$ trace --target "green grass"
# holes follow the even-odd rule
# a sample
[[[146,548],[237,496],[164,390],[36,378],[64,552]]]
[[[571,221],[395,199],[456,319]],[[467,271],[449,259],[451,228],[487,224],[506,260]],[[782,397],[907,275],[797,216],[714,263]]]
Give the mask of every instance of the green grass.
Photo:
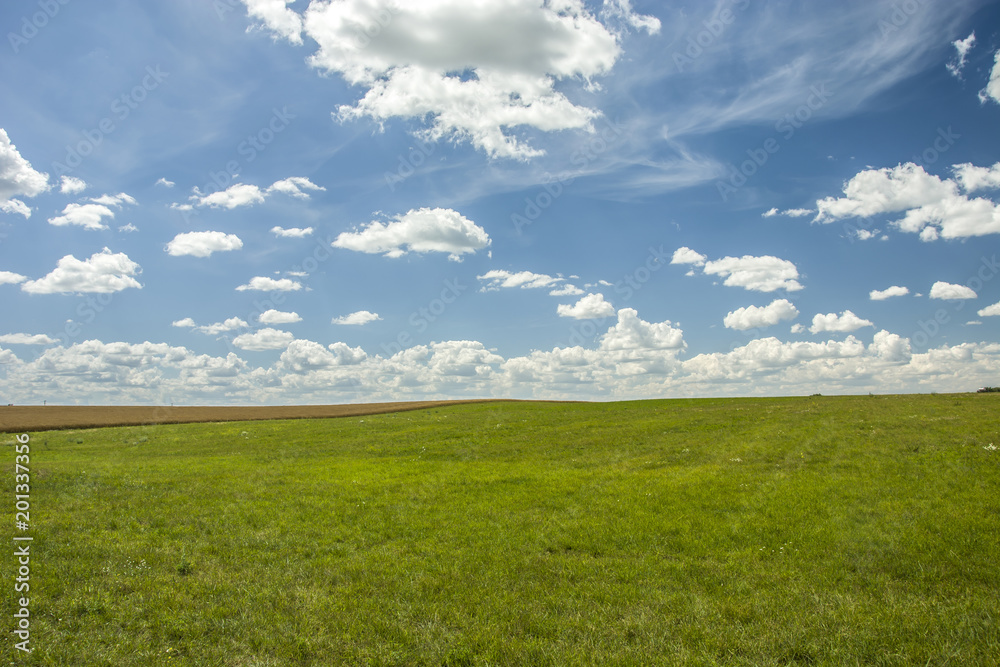
[[[0,652],[3,664],[92,665],[997,665],[1000,649],[1000,451],[999,396],[974,395],[670,401],[603,404],[486,404],[349,419],[143,427],[36,433],[31,440],[33,542],[31,605],[33,655],[15,652],[9,632]],[[6,627],[12,628],[14,558],[2,556]],[[0,435],[9,464],[13,465],[12,437]],[[4,502],[6,526],[13,526],[12,502]],[[13,499],[13,475],[7,475],[3,491]]]

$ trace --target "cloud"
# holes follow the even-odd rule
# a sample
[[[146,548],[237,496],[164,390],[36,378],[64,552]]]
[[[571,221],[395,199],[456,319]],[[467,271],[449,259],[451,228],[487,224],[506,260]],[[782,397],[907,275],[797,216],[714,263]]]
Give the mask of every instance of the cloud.
[[[167,244],[166,251],[173,256],[181,256],[188,255],[203,258],[209,257],[215,252],[223,252],[237,250],[243,248],[243,243],[236,235],[215,231],[191,232],[179,234]]]
[[[772,292],[781,289],[797,291],[805,288],[796,280],[799,276],[798,270],[792,262],[772,256],[756,257],[747,255],[740,258],[726,257],[705,263],[704,272],[709,275],[717,275],[724,278],[724,285],[744,288],[751,291]]]
[[[981,317],[1000,316],[1000,302],[992,305],[978,311],[977,314]]]
[[[259,322],[262,324],[277,325],[297,323],[303,320],[296,312],[285,312],[269,309],[259,315]]]
[[[565,279],[542,274],[538,274],[528,271],[522,271],[514,273],[504,270],[491,270],[485,274],[477,276],[477,280],[488,283],[481,288],[481,292],[495,291],[505,288],[535,289],[544,288],[553,288],[562,283]]]
[[[811,209],[798,208],[794,209],[789,209],[782,212],[781,214],[785,216],[798,218],[799,217],[806,217],[816,212]]]
[[[5,271],[0,271],[0,285],[13,284],[19,284],[28,280],[28,277],[13,272]]]
[[[631,308],[624,308],[618,311],[618,322],[603,335],[600,342],[600,349],[606,351],[680,350],[685,347],[682,330],[674,327],[671,322],[649,323],[638,317],[638,312]]]
[[[0,343],[4,344],[37,345],[49,345],[57,343],[58,340],[42,334],[35,335],[20,333],[0,335]]]
[[[181,328],[192,328],[196,326],[195,322],[192,318],[188,317],[183,319],[172,322],[171,326]]]
[[[852,332],[864,327],[875,327],[871,321],[860,318],[849,309],[838,315],[836,313],[822,314],[818,314],[814,316],[809,331],[814,334],[822,332]]]
[[[908,288],[900,286],[892,286],[884,290],[872,290],[870,293],[870,299],[874,301],[880,301],[895,297],[908,295],[910,292]]]
[[[374,321],[378,321],[382,319],[379,315],[366,310],[361,310],[345,316],[334,318],[331,323],[337,325],[346,325],[363,326]]]
[[[196,206],[202,207],[223,208],[231,210],[243,206],[250,206],[265,202],[265,194],[255,185],[237,183],[224,190],[201,196],[197,191],[190,199],[195,202]]]
[[[762,307],[752,306],[740,308],[727,314],[724,320],[725,327],[741,331],[772,326],[784,321],[794,320],[800,313],[791,302],[786,299],[774,300],[769,306]]]
[[[992,99],[996,103],[1000,104],[1000,49],[995,53],[995,62],[990,74],[990,78],[985,88],[980,91],[979,96],[980,101],[985,104],[988,99]]]
[[[243,334],[235,337],[231,342],[234,346],[247,351],[264,351],[281,349],[285,349],[294,339],[294,335],[288,332],[278,330],[271,328],[265,328],[256,332]]]
[[[251,279],[248,284],[237,286],[236,291],[246,291],[250,290],[257,291],[297,291],[303,288],[299,282],[289,279],[274,279],[267,277],[262,277],[258,276]]]
[[[934,204],[957,194],[956,184],[926,173],[922,167],[911,162],[891,168],[870,169],[860,172],[844,185],[844,199],[830,197],[817,201],[818,214],[816,220],[820,222],[829,222],[852,217],[870,217],[878,214],[898,212]]]
[[[311,234],[315,231],[312,227],[304,228],[292,228],[286,229],[279,226],[275,226],[270,231],[278,237],[293,238],[302,238]]]
[[[280,357],[280,366],[290,372],[296,374],[305,374],[315,371],[339,367],[358,365],[367,359],[367,354],[359,347],[352,348],[342,342],[335,343],[325,348],[320,344],[309,340],[295,340],[289,344],[287,348]]]
[[[120,193],[116,195],[112,195],[106,194],[96,198],[91,198],[90,201],[105,206],[114,206],[119,207],[123,204],[129,204],[134,205],[138,203],[133,197],[125,193]]]
[[[392,222],[385,223],[374,221],[360,231],[341,233],[333,243],[335,247],[367,253],[384,253],[386,257],[399,257],[409,252],[425,253],[430,252],[447,252],[451,260],[460,261],[463,254],[475,252],[489,246],[492,242],[485,230],[454,210],[437,208],[421,208],[393,218]]]
[[[26,282],[22,286],[23,291],[34,294],[73,293],[111,293],[130,288],[143,288],[133,277],[141,273],[141,267],[122,253],[113,254],[107,247],[102,252],[96,253],[86,260],[80,260],[69,254],[58,261],[56,268],[43,278]]]
[[[953,239],[1000,233],[1000,206],[985,198],[970,199],[960,193],[960,183],[975,189],[992,186],[994,175],[992,169],[986,170],[967,164],[953,167],[959,180],[943,179],[929,174],[920,166],[913,163],[906,163],[893,168],[871,169],[860,172],[844,186],[845,198],[826,198],[817,202],[818,214],[815,221],[827,223],[851,217],[869,217],[880,214],[905,212],[903,218],[892,224],[903,232],[919,233],[922,241],[933,241],[941,237]]]
[[[156,181],[154,185],[161,186],[168,188],[172,188],[175,186],[175,182],[169,180],[163,177],[161,177]]]
[[[22,202],[13,198],[17,196],[34,197],[49,190],[48,174],[39,172],[33,169],[30,163],[22,157],[4,129],[0,127],[0,210],[10,213],[17,213],[30,218],[30,209]]]
[[[109,207],[115,207],[119,208],[124,204],[136,204],[136,200],[128,194],[120,193],[116,195],[106,195],[89,200],[94,203],[83,204],[71,203],[66,205],[61,215],[48,219],[49,223],[55,226],[80,226],[90,230],[104,230],[109,228],[104,222],[105,218],[113,220],[115,213]]]
[[[84,191],[87,187],[87,183],[83,180],[79,178],[64,175],[61,178],[60,194],[77,194]]]
[[[577,319],[596,319],[615,316],[614,306],[606,301],[603,295],[591,293],[581,299],[575,305],[566,305],[560,304],[557,308],[557,314],[561,317],[565,317]]]
[[[308,178],[300,177],[292,177],[277,181],[268,188],[268,195],[272,192],[279,192],[300,199],[308,200],[311,196],[303,190],[324,191],[327,189],[311,182]]]
[[[23,202],[17,199],[10,199],[5,201],[0,201],[0,212],[2,212],[21,215],[26,218],[30,218],[31,214],[31,209]]]
[[[551,290],[549,293],[550,296],[575,296],[583,294],[585,291],[574,285],[568,283],[558,288]]]
[[[304,32],[319,45],[308,62],[323,73],[336,73],[366,92],[355,106],[341,105],[334,116],[342,121],[368,117],[381,124],[392,118],[408,118],[431,123],[418,133],[423,139],[466,141],[493,157],[525,159],[543,154],[515,135],[515,128],[528,127],[547,132],[572,129],[592,130],[591,121],[600,114],[595,110],[572,103],[563,90],[568,82],[578,82],[586,88],[595,77],[609,73],[621,53],[617,32],[606,27],[578,0],[542,3],[531,0],[512,0],[502,3],[438,0],[426,3],[398,3],[393,0],[346,0],[328,3],[312,2],[302,16],[284,6],[280,0],[244,0],[251,15],[261,20],[278,35],[298,44]],[[637,15],[625,0],[605,3],[604,17],[624,29],[632,28],[655,32],[660,26],[655,18]]]
[[[982,189],[995,189],[1000,188],[1000,161],[990,167],[978,167],[968,163],[959,164],[953,167],[956,179],[964,190],[971,192]]]
[[[286,6],[295,0],[243,0],[251,17],[261,20],[267,28],[294,44],[302,44],[301,34],[303,27],[302,17],[297,13]]]
[[[701,254],[687,247],[681,247],[675,251],[672,257],[671,264],[679,264],[684,265],[689,264],[697,266],[703,266],[707,260],[707,256]]]
[[[767,218],[778,216],[778,215],[797,218],[800,217],[804,217],[813,214],[815,211],[808,209],[799,208],[780,211],[776,208],[772,208],[762,214],[762,217]]]
[[[222,322],[209,325],[199,326],[195,327],[197,331],[209,335],[217,335],[221,333],[242,329],[247,329],[251,327],[247,322],[237,317],[231,317]]]
[[[119,232],[128,233],[138,231],[137,227],[131,223],[128,223],[125,225],[117,227]]]
[[[961,74],[967,62],[967,57],[974,45],[976,41],[975,33],[973,32],[968,37],[963,40],[957,40],[952,43],[956,50],[956,60],[945,65],[947,69],[954,77],[961,78]]]
[[[941,281],[936,281],[932,287],[929,296],[931,299],[952,300],[965,300],[978,298],[976,292],[967,286],[952,284]]]

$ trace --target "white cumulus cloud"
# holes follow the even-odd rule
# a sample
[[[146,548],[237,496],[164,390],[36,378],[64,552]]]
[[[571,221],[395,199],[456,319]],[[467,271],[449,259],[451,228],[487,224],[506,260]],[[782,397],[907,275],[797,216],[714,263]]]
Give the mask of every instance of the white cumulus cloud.
[[[83,180],[79,178],[65,175],[61,177],[60,193],[65,194],[77,194],[84,191],[87,187],[87,183]]]
[[[961,300],[974,299],[978,297],[975,291],[966,286],[948,283],[943,281],[936,281],[932,287],[929,296],[931,299],[952,300]]]
[[[231,342],[234,346],[244,350],[253,351],[263,351],[285,349],[294,339],[294,335],[288,332],[278,330],[271,328],[265,328],[253,333],[246,333],[235,337]]]
[[[687,247],[681,247],[674,252],[671,260],[671,264],[703,266],[706,262],[707,256],[701,254]]]
[[[743,307],[729,313],[724,317],[724,325],[728,328],[743,331],[758,328],[763,328],[775,325],[781,322],[795,319],[799,314],[797,308],[787,299],[774,300],[769,306],[760,307],[754,306]]]
[[[926,172],[923,167],[911,162],[890,168],[864,170],[853,177],[844,187],[845,198],[828,197],[817,202],[818,213],[815,221],[827,223],[851,217],[870,217],[881,214],[902,213],[903,217],[892,224],[902,231],[919,234],[923,241],[933,241],[939,238],[956,239],[1000,233],[1000,208],[993,201],[983,198],[971,199],[960,192],[963,187],[968,191],[994,186],[996,177],[992,168],[979,168],[970,164],[956,165],[953,169],[958,180],[944,179]]]
[[[57,343],[59,341],[44,334],[34,334],[15,333],[0,335],[0,343],[7,344],[34,345],[49,345]]]
[[[331,323],[337,325],[344,325],[363,326],[374,321],[378,321],[382,319],[378,314],[365,310],[361,310],[345,316],[334,318]]]
[[[771,292],[783,289],[790,291],[797,291],[805,288],[796,280],[801,276],[793,262],[772,256],[763,256],[757,257],[747,255],[739,258],[729,257],[707,262],[704,266],[704,272],[709,275],[717,275],[724,278],[724,285],[744,288],[751,291]]]
[[[611,303],[607,302],[602,294],[591,293],[580,299],[576,304],[570,305],[560,304],[557,308],[557,314],[561,317],[565,317],[577,319],[597,319],[614,316],[615,310]]]
[[[980,310],[976,313],[981,317],[1000,316],[1000,302],[997,303]]]
[[[279,226],[274,226],[270,231],[278,237],[293,238],[302,238],[311,234],[315,231],[312,227],[302,228],[290,228],[286,229]]]
[[[48,174],[36,171],[27,160],[22,157],[4,129],[0,127],[0,210],[10,213],[17,213],[30,218],[30,210],[22,201],[13,198],[18,196],[35,197],[49,189]]]
[[[270,309],[258,315],[260,324],[277,325],[297,323],[302,321],[301,316],[294,312],[284,312]]]
[[[290,177],[274,182],[268,189],[268,193],[275,192],[279,192],[300,199],[308,200],[310,196],[306,190],[315,191],[324,191],[327,189],[311,182],[308,178],[302,177]]]
[[[512,272],[504,270],[491,270],[485,274],[477,276],[477,280],[487,283],[480,290],[484,292],[495,291],[505,288],[537,289],[542,288],[554,288],[565,280],[544,274],[538,274],[528,271]]]
[[[347,0],[311,3],[302,15],[277,0],[244,0],[249,12],[278,35],[296,43],[309,35],[319,46],[308,62],[322,72],[339,74],[349,83],[365,90],[357,104],[341,106],[334,116],[342,121],[368,117],[380,124],[392,118],[407,118],[430,123],[418,134],[423,138],[467,141],[491,156],[526,159],[541,154],[516,135],[517,128],[529,127],[544,131],[592,130],[591,121],[600,114],[595,110],[573,103],[562,89],[572,80],[587,88],[595,77],[609,73],[621,54],[618,31],[603,24],[578,0],[560,0],[544,3],[533,0],[509,0],[499,3],[476,0],[441,0],[407,4],[392,0]],[[603,18],[621,28],[657,32],[660,24],[655,18],[634,13],[627,0],[606,1]]]
[[[0,271],[0,285],[11,284],[19,284],[28,280],[28,277],[13,272],[5,271]]]
[[[173,256],[183,256],[188,255],[203,258],[209,257],[215,252],[221,252],[237,250],[243,248],[243,242],[236,235],[215,231],[191,232],[179,234],[167,244],[166,251]]]
[[[875,327],[871,321],[859,317],[849,310],[846,310],[840,314],[832,313],[815,315],[812,321],[812,325],[808,330],[814,334],[822,332],[852,332],[864,327]]]
[[[238,286],[236,291],[246,291],[250,290],[257,291],[297,291],[302,289],[301,283],[290,279],[276,279],[258,276],[252,278],[247,284]]]
[[[603,335],[600,342],[600,348],[606,351],[679,350],[685,347],[682,330],[669,321],[653,323],[642,320],[635,309],[624,308],[618,311],[618,322]]]
[[[890,298],[908,295],[910,292],[908,288],[900,286],[892,286],[884,290],[872,290],[870,293],[870,300],[877,301],[885,300]]]
[[[114,253],[105,247],[102,252],[96,253],[86,260],[80,260],[72,255],[67,255],[58,261],[56,268],[43,278],[22,283],[22,291],[35,294],[72,293],[111,293],[130,288],[143,288],[134,277],[140,273],[142,268],[123,253]]]
[[[453,261],[460,261],[463,254],[472,253],[487,247],[492,243],[486,231],[454,210],[437,208],[421,208],[396,217],[388,223],[374,221],[359,231],[341,233],[333,243],[335,247],[367,253],[381,253],[388,257],[399,257],[409,252],[425,253],[432,252],[446,252]]]

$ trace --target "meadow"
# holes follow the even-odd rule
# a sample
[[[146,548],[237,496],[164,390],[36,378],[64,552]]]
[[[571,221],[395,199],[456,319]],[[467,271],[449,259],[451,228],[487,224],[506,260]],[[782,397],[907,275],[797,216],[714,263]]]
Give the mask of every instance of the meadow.
[[[31,432],[31,655],[16,650],[10,631],[0,647],[0,665],[736,665],[997,665],[1000,646],[1000,395],[969,394],[646,401],[596,404],[484,403],[337,419],[186,424]],[[5,627],[13,629],[15,557],[1,556]],[[3,478],[4,522],[14,531],[14,475]],[[0,433],[6,464],[13,471],[15,437]]]

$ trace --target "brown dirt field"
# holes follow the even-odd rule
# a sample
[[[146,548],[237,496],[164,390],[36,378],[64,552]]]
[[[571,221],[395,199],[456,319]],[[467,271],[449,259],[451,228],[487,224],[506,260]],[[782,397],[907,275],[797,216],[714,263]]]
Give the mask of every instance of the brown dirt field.
[[[302,406],[221,407],[107,406],[0,406],[0,432],[22,432],[143,425],[263,420],[336,418],[406,411],[475,403],[512,402],[495,399],[472,399],[466,400],[405,402],[359,404]]]

